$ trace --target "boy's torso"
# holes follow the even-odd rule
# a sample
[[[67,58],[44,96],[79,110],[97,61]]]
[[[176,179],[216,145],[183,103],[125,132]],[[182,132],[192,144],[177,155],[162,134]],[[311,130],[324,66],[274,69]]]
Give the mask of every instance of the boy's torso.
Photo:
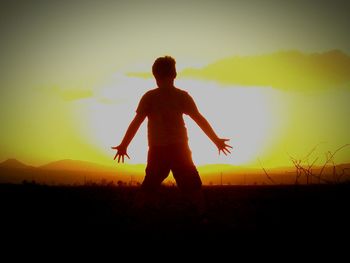
[[[189,97],[188,93],[177,88],[157,88],[146,93],[140,103],[144,103],[146,105],[139,105],[139,108],[143,108],[148,118],[148,135],[149,145],[152,146],[169,145],[169,144],[186,142],[188,141],[187,132],[183,116],[189,107]]]

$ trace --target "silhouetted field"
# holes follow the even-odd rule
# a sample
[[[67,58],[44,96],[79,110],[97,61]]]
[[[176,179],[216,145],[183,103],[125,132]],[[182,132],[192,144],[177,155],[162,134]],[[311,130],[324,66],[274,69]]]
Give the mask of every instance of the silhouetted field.
[[[245,235],[261,233],[310,235],[314,233],[344,235],[350,233],[350,217],[349,212],[350,184],[332,185],[301,185],[279,186],[275,185],[255,186],[218,186],[204,187],[204,191],[208,208],[207,222],[198,220],[188,204],[176,187],[163,187],[160,192],[160,201],[157,207],[153,207],[137,213],[130,209],[139,187],[94,186],[47,186],[31,184],[0,184],[1,225],[15,229],[35,229],[49,231],[65,228],[74,229],[109,229],[118,237],[149,234],[154,238],[185,238],[189,235],[200,237],[207,237]]]

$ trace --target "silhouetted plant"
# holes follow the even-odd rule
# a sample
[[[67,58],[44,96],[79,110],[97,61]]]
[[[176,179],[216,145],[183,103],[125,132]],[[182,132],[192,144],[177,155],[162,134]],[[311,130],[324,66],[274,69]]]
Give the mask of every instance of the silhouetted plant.
[[[326,154],[326,161],[321,169],[320,174],[319,172],[319,177],[321,177],[327,164],[329,164],[331,162],[333,163],[333,167],[335,166],[334,163],[334,157],[336,154],[338,152],[346,147],[350,146],[350,144],[346,144],[336,149],[333,153],[330,151],[329,150]],[[336,169],[334,167],[333,172],[333,176],[337,176],[334,174],[336,173]]]
[[[326,160],[321,169],[319,174],[314,174],[312,169],[316,162],[318,161],[319,157],[316,157],[310,164],[310,157],[315,151],[319,145],[318,143],[304,158],[300,159],[295,158],[288,154],[296,169],[296,173],[295,184],[298,184],[301,176],[305,175],[306,179],[306,183],[309,184],[312,180],[314,178],[318,179],[318,183],[324,182],[325,183],[339,183],[342,176],[343,177],[347,168],[342,169],[342,174],[337,174],[336,166],[334,161],[334,157],[337,152],[346,147],[350,145],[350,144],[346,144],[340,147],[333,152],[329,151],[326,154]],[[332,164],[333,168],[333,181],[327,179],[323,177],[323,173],[325,169],[328,164]]]
[[[275,182],[267,172],[265,168],[263,166],[260,160],[261,159],[258,159],[262,169],[264,172],[264,173],[268,179],[269,180],[274,184],[275,184]]]

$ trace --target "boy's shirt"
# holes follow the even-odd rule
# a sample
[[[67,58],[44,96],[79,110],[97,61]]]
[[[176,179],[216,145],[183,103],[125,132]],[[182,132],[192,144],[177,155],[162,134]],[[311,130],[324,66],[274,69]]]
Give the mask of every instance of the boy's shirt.
[[[185,125],[183,114],[191,115],[198,112],[195,102],[187,92],[174,87],[172,88],[158,88],[151,90],[144,94],[140,101],[136,111],[139,114],[145,114],[148,118],[148,142],[149,146],[163,146],[172,144],[183,143],[188,141],[187,131]]]

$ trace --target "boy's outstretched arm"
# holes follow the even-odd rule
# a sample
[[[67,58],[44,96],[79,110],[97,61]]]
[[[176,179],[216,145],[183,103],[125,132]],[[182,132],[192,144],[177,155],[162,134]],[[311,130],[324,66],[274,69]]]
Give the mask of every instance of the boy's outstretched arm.
[[[221,138],[218,137],[209,123],[202,114],[198,111],[194,113],[190,114],[190,116],[198,125],[204,132],[213,142],[217,147],[219,151],[219,155],[221,151],[226,155],[228,154],[226,153],[231,153],[229,149],[229,148],[233,148],[233,147],[225,143],[230,140]]]
[[[131,122],[127,130],[121,143],[118,146],[110,147],[118,152],[115,154],[114,161],[118,156],[118,163],[120,162],[120,158],[124,163],[124,156],[127,156],[130,160],[130,158],[127,153],[127,148],[130,143],[144,120],[146,116],[146,115],[141,114],[137,114]]]

